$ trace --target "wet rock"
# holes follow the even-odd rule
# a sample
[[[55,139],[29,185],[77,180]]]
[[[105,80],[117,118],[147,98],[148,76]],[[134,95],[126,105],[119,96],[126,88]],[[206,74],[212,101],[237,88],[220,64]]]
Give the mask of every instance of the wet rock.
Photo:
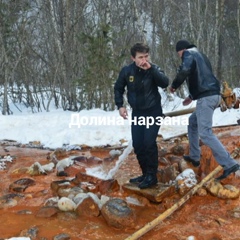
[[[58,220],[68,222],[74,220],[79,219],[79,218],[76,212],[70,211],[72,212],[66,212],[60,211],[57,215]]]
[[[32,195],[30,194],[27,195],[26,193],[26,197],[33,198],[31,197],[37,198],[42,197],[47,195],[49,191],[49,189],[42,189],[42,190],[34,192]]]
[[[63,149],[65,149],[67,151],[77,150],[81,150],[82,149],[80,145],[78,144],[68,145],[70,144],[63,144]]]
[[[71,188],[59,188],[57,194],[59,197],[68,197],[71,193]]]
[[[22,210],[17,212],[17,214],[22,215],[31,215],[32,213],[32,211],[25,209],[27,210]]]
[[[231,212],[230,215],[235,218],[240,219],[240,207],[238,207],[234,208]]]
[[[128,206],[127,202],[121,199],[116,198],[110,200],[104,204],[101,210],[101,212],[108,225],[115,227],[119,229],[126,228],[133,228],[135,224],[134,224],[136,220],[136,217],[132,209]]]
[[[73,180],[73,182],[77,185],[81,184],[81,182],[84,182],[97,183],[97,181],[101,180],[96,178],[97,177],[90,176],[85,173],[81,172],[78,172]]]
[[[98,164],[102,163],[102,159],[98,157],[94,156],[89,156],[91,157],[87,158],[87,162],[92,165],[93,164]]]
[[[158,156],[161,157],[165,157],[166,156],[168,152],[167,149],[160,146],[158,146]]]
[[[36,162],[29,167],[21,167],[17,169],[14,170],[13,173],[22,173],[20,174],[26,173],[32,175],[30,176],[47,175],[47,173],[53,171],[55,165],[52,162],[44,165],[42,165],[38,162]]]
[[[26,197],[22,194],[18,193],[11,193],[4,195],[0,197],[0,206],[3,204],[9,202],[7,201],[13,200],[18,201],[18,200],[23,198]]]
[[[109,197],[105,195],[101,195],[99,204],[98,204],[100,211],[102,208],[102,207],[106,202],[110,200],[110,197]],[[96,201],[95,201],[96,203],[98,202]]]
[[[98,183],[98,189],[101,194],[107,194],[105,193],[115,192],[120,190],[120,187],[117,181],[118,180],[112,179],[108,179],[110,180],[105,180],[100,183]]]
[[[30,167],[22,167],[18,168],[12,171],[12,174],[26,174],[28,172],[29,168]]]
[[[210,148],[204,145],[201,148],[202,155],[201,157],[199,171],[199,175],[203,177],[204,177],[213,171],[219,164],[218,164],[213,156],[212,152]]]
[[[12,162],[14,159],[14,157],[11,157],[9,154],[5,156],[0,156],[0,170],[3,170],[7,168],[8,163],[12,163]]]
[[[185,169],[183,172],[178,175],[176,179],[177,183],[178,191],[180,195],[184,195],[187,192],[194,186],[198,183],[197,182],[196,176],[193,170],[191,169]]]
[[[175,165],[171,165],[171,166],[166,167],[162,169],[159,169],[157,173],[157,177],[159,182],[165,183],[169,183],[171,181],[175,180],[179,173],[177,170]]]
[[[208,182],[206,185],[206,189],[213,195],[220,198],[225,199],[235,199],[239,197],[240,195],[240,190],[235,187],[231,185],[227,185],[223,186],[219,181],[215,181],[213,178],[213,180]]]
[[[98,188],[95,184],[87,182],[81,182],[80,185],[84,192],[90,192],[88,191],[95,193],[99,192],[98,191]]]
[[[62,211],[73,211],[75,210],[77,206],[71,199],[64,197],[62,197],[58,202],[58,208]]]
[[[30,166],[27,172],[28,173],[32,176],[37,175],[35,176],[40,175],[47,175],[48,172],[52,172],[55,166],[53,162],[43,165],[42,165],[38,162],[36,162]]]
[[[91,184],[89,188],[87,187],[86,186],[86,191],[90,191],[95,193],[100,192],[98,193],[104,194],[112,192],[119,191],[120,189],[120,187],[117,181],[118,180],[112,179],[105,180],[96,178],[97,177],[90,176],[84,173],[80,172],[76,174],[75,179],[73,179],[73,182],[77,185],[86,185],[86,181],[87,182]],[[96,187],[92,187],[93,184]]]
[[[15,199],[3,199],[1,200],[0,201],[0,209],[3,208],[8,208],[13,207],[17,205],[17,200]]]
[[[187,169],[189,168],[189,166],[187,162],[185,160],[181,159],[178,164],[179,170],[181,172],[182,172]]]
[[[72,187],[74,188],[70,188],[62,189],[64,188],[59,188],[58,192],[58,196],[61,197],[67,197],[71,199],[75,197],[76,195],[80,193],[84,193],[85,191],[85,190],[79,187]]]
[[[76,211],[78,215],[90,216],[94,216],[96,217],[100,215],[100,210],[97,203],[89,196],[88,197],[82,200],[77,207],[75,211]]]
[[[222,218],[216,218],[215,221],[221,226],[228,224],[228,221]]]
[[[43,146],[40,141],[30,141],[26,146],[30,148],[43,148]]]
[[[105,157],[104,159],[103,157],[102,163],[103,169],[111,162],[113,162],[114,158],[110,157]]]
[[[175,144],[170,150],[170,152],[176,155],[183,155],[185,150],[184,149],[183,145],[181,143],[180,139],[176,139],[174,140]]]
[[[193,236],[188,236],[186,240],[198,240]]]
[[[98,208],[101,209],[104,203],[105,204],[110,198],[104,195],[101,195],[101,196],[100,200],[99,197],[95,194],[91,192],[87,192],[89,193],[80,193],[78,194],[72,199],[76,204],[77,205],[81,204],[82,201],[87,198],[91,197],[93,201],[97,204]]]
[[[59,234],[53,237],[53,240],[70,240],[71,238],[71,236],[70,235],[65,233],[60,233],[62,234]]]
[[[90,196],[86,193],[80,193],[75,196],[74,197],[72,200],[73,200],[76,205],[80,204],[84,199],[89,197]]]
[[[85,156],[77,156],[71,159],[75,160],[73,161],[76,162],[82,162],[87,163],[87,157]]]
[[[159,157],[158,159],[158,163],[161,165],[166,166],[168,166],[172,164],[164,157]]]
[[[47,199],[44,204],[44,206],[59,207],[57,206],[59,199],[59,197],[54,197]]]
[[[64,169],[70,166],[73,165],[74,162],[71,157],[70,157],[63,159],[57,162],[56,167],[57,172],[57,176],[67,176],[67,173],[63,171],[66,170]]]
[[[173,196],[165,198],[162,202],[162,204],[164,208],[164,210],[171,208],[171,207],[179,201],[179,198],[177,196],[173,195]]]
[[[20,234],[21,237],[29,237],[31,240],[36,239],[37,239],[37,235],[39,231],[39,229],[35,226],[27,230],[23,230]]]
[[[58,196],[58,193],[59,189],[67,189],[72,188],[72,184],[71,181],[67,180],[61,180],[59,181],[55,181],[51,182],[51,185],[50,185],[52,192],[54,196]]]
[[[58,148],[56,150],[47,154],[47,159],[48,159],[52,162],[57,163],[58,161],[59,160],[67,157],[67,153],[66,149]]]
[[[150,204],[150,203],[146,198],[136,195],[131,195],[133,196],[129,196],[125,198],[126,201],[128,205],[139,206],[149,206]]]
[[[178,164],[178,166],[181,160],[182,162],[182,158],[178,156],[170,155],[169,157],[168,155],[168,160],[169,160],[171,164]]]
[[[200,196],[206,196],[207,194],[207,193],[206,189],[202,188],[201,188],[197,190],[197,195]]]
[[[57,176],[68,176],[68,174],[64,171],[59,171],[61,172],[57,172]]]
[[[34,179],[27,178],[24,178],[20,179],[16,181],[11,184],[10,183],[9,190],[19,192],[24,192],[27,187],[32,186],[36,184]]]
[[[59,210],[59,209],[53,206],[45,206],[41,208],[36,215],[36,217],[48,218],[53,216],[60,211]]]
[[[224,185],[224,189],[221,191],[219,191],[218,196],[221,198],[226,198],[235,199],[239,197],[240,195],[240,189],[239,189],[232,185]]]
[[[114,158],[122,154],[122,151],[113,149],[111,151],[110,149],[109,155],[112,157],[110,158]]]
[[[84,193],[85,192],[84,189],[83,189],[79,187],[73,187],[72,189],[71,187],[70,195],[69,193],[68,198],[72,199],[73,198],[80,193]]]

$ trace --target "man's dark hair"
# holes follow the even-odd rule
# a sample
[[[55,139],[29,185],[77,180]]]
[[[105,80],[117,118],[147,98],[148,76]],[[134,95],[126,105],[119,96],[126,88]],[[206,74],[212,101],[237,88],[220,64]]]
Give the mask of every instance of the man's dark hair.
[[[148,53],[150,50],[149,46],[147,44],[143,43],[135,43],[137,44],[133,45],[131,49],[130,48],[131,56],[135,58],[137,52],[144,53]]]

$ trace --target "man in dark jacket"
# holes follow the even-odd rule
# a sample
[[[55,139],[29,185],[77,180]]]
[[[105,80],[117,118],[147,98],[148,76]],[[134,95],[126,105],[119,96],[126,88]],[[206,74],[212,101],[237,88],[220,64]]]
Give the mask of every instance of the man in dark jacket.
[[[207,57],[203,54],[199,52],[195,45],[191,45],[187,40],[179,40],[176,45],[176,50],[179,56],[182,60],[182,63],[179,68],[176,76],[170,88],[172,94],[186,79],[190,94],[183,102],[183,105],[189,105],[193,100],[197,100],[196,109],[189,118],[188,134],[190,146],[190,150],[189,155],[183,156],[185,160],[192,163],[196,167],[200,165],[200,157],[199,136],[205,145],[211,148],[213,155],[218,163],[222,166],[224,170],[222,175],[215,179],[219,180],[223,179],[240,169],[239,165],[230,155],[212,131],[212,119],[214,111],[219,105],[221,100],[220,89],[220,83],[213,74],[211,65]]]
[[[147,188],[157,184],[158,152],[156,141],[160,125],[159,123],[155,120],[163,115],[161,105],[161,97],[158,90],[158,87],[165,88],[169,85],[169,80],[156,64],[154,64],[149,61],[149,48],[146,44],[140,43],[136,43],[131,49],[131,56],[133,63],[122,68],[114,87],[115,103],[119,110],[119,114],[125,119],[127,119],[128,115],[126,108],[124,107],[123,96],[125,91],[125,87],[127,87],[127,95],[128,101],[132,109],[131,129],[134,151],[137,157],[140,167],[142,171],[142,175],[129,180],[132,183],[137,183],[140,189]]]

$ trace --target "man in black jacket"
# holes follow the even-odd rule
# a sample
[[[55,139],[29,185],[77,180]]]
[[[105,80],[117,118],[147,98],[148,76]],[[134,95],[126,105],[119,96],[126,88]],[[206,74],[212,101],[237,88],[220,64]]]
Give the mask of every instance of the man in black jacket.
[[[186,79],[190,94],[183,102],[183,105],[189,105],[193,100],[197,100],[196,109],[189,118],[188,134],[190,147],[189,155],[183,156],[185,160],[192,163],[196,167],[200,165],[200,157],[199,136],[205,145],[211,148],[213,155],[218,163],[222,166],[224,170],[222,175],[215,179],[221,180],[240,169],[239,165],[230,155],[212,131],[212,119],[214,111],[219,105],[221,100],[220,89],[220,83],[213,74],[211,65],[207,57],[203,54],[199,52],[195,45],[191,45],[187,40],[179,40],[176,45],[176,50],[179,56],[182,60],[182,63],[179,68],[176,76],[170,88],[172,94]]]
[[[140,167],[142,171],[142,175],[129,180],[132,183],[137,183],[140,189],[147,188],[157,184],[158,152],[156,141],[160,125],[157,119],[162,116],[161,97],[158,90],[158,87],[165,88],[169,85],[169,80],[164,73],[158,66],[149,61],[149,48],[146,44],[140,43],[136,43],[131,49],[131,58],[133,62],[129,65],[122,68],[114,87],[115,103],[119,110],[119,114],[125,119],[127,119],[128,115],[127,111],[123,104],[123,96],[125,91],[125,87],[127,87],[127,95],[128,101],[132,109],[131,130],[134,151],[137,157]]]

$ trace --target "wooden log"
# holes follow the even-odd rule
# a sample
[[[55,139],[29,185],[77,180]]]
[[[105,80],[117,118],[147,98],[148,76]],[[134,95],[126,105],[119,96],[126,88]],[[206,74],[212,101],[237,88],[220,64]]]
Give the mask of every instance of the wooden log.
[[[194,107],[192,108],[190,108],[177,111],[170,112],[164,113],[164,115],[170,117],[183,115],[188,114],[194,112],[196,108]]]
[[[186,202],[191,196],[195,194],[198,189],[200,188],[216,174],[220,172],[222,168],[223,167],[219,166],[216,168],[210,173],[198,184],[194,187],[182,198],[170,208],[156,218],[152,221],[148,223],[142,228],[125,239],[126,240],[134,240],[139,238],[146,233],[152,229],[159,224],[166,218],[169,216],[176,210]]]

